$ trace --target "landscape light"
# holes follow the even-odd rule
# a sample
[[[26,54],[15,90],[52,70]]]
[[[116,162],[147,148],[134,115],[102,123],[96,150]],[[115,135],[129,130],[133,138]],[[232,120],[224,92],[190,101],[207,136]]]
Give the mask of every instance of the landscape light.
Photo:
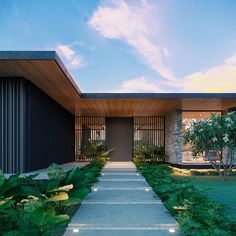
[[[139,176],[139,174],[136,174],[136,176]]]
[[[169,230],[170,233],[175,233],[175,229],[171,228]]]
[[[151,189],[148,188],[146,188],[145,191],[147,192]]]
[[[74,228],[73,231],[73,233],[78,233],[79,232],[79,228]]]
[[[95,192],[99,190],[96,188],[93,189]]]

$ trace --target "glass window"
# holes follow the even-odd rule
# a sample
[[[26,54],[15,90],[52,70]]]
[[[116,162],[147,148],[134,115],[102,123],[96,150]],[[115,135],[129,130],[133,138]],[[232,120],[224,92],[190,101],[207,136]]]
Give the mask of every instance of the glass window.
[[[183,136],[188,128],[190,128],[191,124],[193,121],[197,121],[203,119],[210,118],[211,114],[212,113],[217,114],[221,114],[221,112],[213,112],[209,111],[193,112],[183,111],[182,114],[182,132]],[[205,162],[205,160],[203,156],[201,156],[197,158],[193,158],[192,152],[192,148],[190,144],[188,144],[182,146],[182,162],[184,162],[189,163],[187,162],[194,163],[200,163]]]

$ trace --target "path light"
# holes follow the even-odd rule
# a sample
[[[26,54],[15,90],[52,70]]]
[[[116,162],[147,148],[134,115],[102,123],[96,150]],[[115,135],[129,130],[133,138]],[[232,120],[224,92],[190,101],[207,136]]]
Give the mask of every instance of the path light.
[[[170,233],[175,233],[175,229],[171,228],[169,230]]]
[[[141,174],[136,174],[136,176],[139,176]]]
[[[79,233],[79,228],[74,228],[73,231],[73,233]]]
[[[145,188],[145,190],[147,193],[150,189],[149,188]]]
[[[103,176],[104,176],[104,173],[100,174]]]
[[[95,192],[99,190],[96,188],[94,188],[93,191],[95,191]]]

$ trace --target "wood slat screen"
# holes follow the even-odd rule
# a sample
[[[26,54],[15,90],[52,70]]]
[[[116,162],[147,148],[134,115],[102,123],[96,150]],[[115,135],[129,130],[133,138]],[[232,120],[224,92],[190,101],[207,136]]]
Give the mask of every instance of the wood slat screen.
[[[161,147],[165,147],[165,120],[164,116],[145,116],[141,117],[134,117],[134,149],[136,146],[143,145],[153,145]]]
[[[75,128],[75,161],[86,162],[92,161],[91,160],[91,158],[85,155],[84,154],[89,147],[92,143],[97,144],[105,144],[105,117],[95,116],[83,116],[79,117],[76,117]]]

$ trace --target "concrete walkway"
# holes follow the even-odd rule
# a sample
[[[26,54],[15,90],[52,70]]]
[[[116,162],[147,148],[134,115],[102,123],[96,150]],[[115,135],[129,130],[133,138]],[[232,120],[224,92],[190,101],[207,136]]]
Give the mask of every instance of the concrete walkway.
[[[104,168],[98,183],[93,187],[93,191],[86,198],[83,202],[80,208],[73,217],[64,235],[65,236],[73,235],[88,236],[151,236],[180,235],[176,221],[168,212],[160,200],[151,189],[144,178],[137,172],[136,168],[132,162],[109,162]]]
[[[45,169],[41,169],[30,172],[23,173],[19,176],[22,177],[27,176],[35,174],[39,174],[34,178],[37,179],[48,179],[48,174],[47,176],[48,170],[46,167]],[[60,166],[65,170],[63,171],[67,171],[77,167],[81,167],[80,168],[85,166],[89,163],[87,162],[67,162],[69,163],[65,163],[58,166]],[[12,175],[14,174],[4,174],[6,178],[8,178]]]

